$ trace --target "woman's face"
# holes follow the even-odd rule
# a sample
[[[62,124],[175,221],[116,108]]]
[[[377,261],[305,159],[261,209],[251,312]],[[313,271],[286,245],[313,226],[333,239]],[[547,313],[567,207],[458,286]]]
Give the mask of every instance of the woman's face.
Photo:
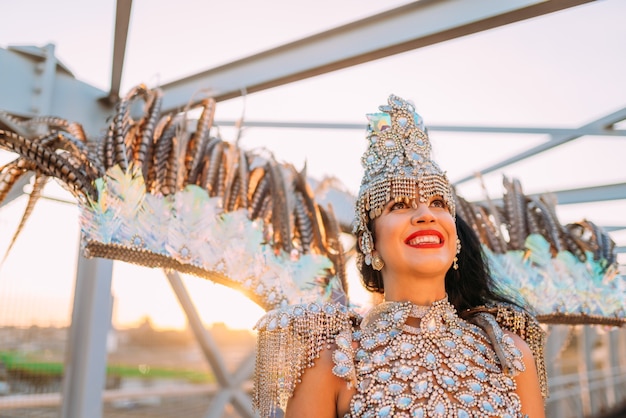
[[[381,215],[374,221],[375,241],[375,252],[379,254],[385,264],[382,271],[384,279],[399,275],[411,276],[441,276],[442,280],[451,266],[456,253],[456,242],[457,238],[455,222],[447,207],[443,198],[439,196],[433,196],[427,203],[415,202],[416,206],[402,202],[389,202],[385,207]]]

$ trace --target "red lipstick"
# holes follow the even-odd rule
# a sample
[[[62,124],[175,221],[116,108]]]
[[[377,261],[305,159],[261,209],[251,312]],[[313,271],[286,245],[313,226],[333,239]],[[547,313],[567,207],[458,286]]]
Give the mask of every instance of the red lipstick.
[[[415,248],[439,248],[443,246],[445,241],[443,235],[439,232],[435,230],[421,230],[413,233],[406,238],[404,242],[408,245]]]

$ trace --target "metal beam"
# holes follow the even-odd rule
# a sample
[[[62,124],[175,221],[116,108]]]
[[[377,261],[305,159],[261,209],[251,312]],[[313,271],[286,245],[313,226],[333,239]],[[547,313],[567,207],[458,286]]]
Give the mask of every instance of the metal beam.
[[[577,133],[565,135],[554,135],[551,140],[488,167],[454,182],[455,186],[456,185],[475,179],[477,174],[483,175],[497,170],[538,154],[583,136],[578,131],[574,131]],[[603,130],[616,124],[626,119],[626,107],[615,112],[581,127],[580,132],[597,129]]]
[[[63,380],[63,402],[61,414],[62,418],[77,418],[86,417],[101,418],[103,411],[102,392],[105,386],[107,358],[106,342],[108,333],[111,328],[111,322],[113,303],[111,292],[113,261],[108,259],[100,258],[86,259],[79,248],[78,263],[74,296],[72,318],[65,358],[65,364]]]
[[[626,200],[626,183],[605,185],[563,190],[559,191],[552,191],[548,194],[555,195],[558,205],[562,205],[586,203],[603,201],[622,200]],[[527,196],[537,198],[546,193],[535,193]],[[502,199],[492,199],[492,202],[499,205],[502,204]]]
[[[104,122],[112,114],[113,106],[106,100],[101,100],[107,93],[75,78],[52,54],[54,46],[48,45],[41,48],[35,47],[15,47],[11,46],[7,49],[0,48],[0,66],[2,73],[0,80],[0,109],[10,114],[22,117],[30,117],[38,115],[52,115],[80,123],[90,136],[100,134],[104,127]]]
[[[626,129],[594,128],[584,129],[570,128],[530,127],[491,127],[469,126],[428,125],[428,130],[433,131],[467,133],[493,133],[516,134],[547,135],[555,136],[560,135],[603,136],[619,136],[626,137]],[[343,130],[364,130],[367,124],[361,123],[299,122],[263,121],[244,121],[243,126],[249,128],[270,128],[277,129],[281,128],[292,129],[320,129]],[[242,124],[240,121],[230,120],[223,120],[219,121],[215,121],[215,125],[222,126],[238,126]]]
[[[114,38],[114,44],[112,66],[111,86],[108,97],[109,103],[115,104],[119,98],[119,94],[123,70],[129,25],[131,13],[132,0],[117,0],[116,19]]]
[[[240,96],[243,91],[251,93],[304,79],[423,47],[590,2],[592,0],[511,0],[504,2],[500,0],[421,0],[254,55],[163,85],[164,95],[163,108],[167,111],[183,108],[198,92],[205,91],[218,101]]]

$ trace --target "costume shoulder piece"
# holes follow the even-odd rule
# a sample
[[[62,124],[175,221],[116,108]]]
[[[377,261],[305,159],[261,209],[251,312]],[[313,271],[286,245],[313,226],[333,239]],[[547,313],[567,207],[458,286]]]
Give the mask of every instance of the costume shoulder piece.
[[[475,314],[472,321],[479,325],[490,335],[493,325],[488,318],[493,318],[497,324],[503,329],[513,332],[522,338],[528,345],[533,354],[539,378],[542,395],[544,399],[548,397],[547,374],[544,357],[544,350],[546,339],[546,333],[541,326],[539,322],[535,317],[525,310],[511,304],[503,303],[499,303],[478,307],[471,310]]]
[[[351,333],[354,325],[359,319],[357,314],[340,304],[328,302],[312,302],[307,304],[298,304],[270,311],[262,317],[255,327],[258,331],[256,367],[253,400],[256,411],[262,416],[271,416],[278,406],[284,409],[305,369],[312,366],[315,359],[319,357],[323,348],[333,343],[336,336],[341,333]]]

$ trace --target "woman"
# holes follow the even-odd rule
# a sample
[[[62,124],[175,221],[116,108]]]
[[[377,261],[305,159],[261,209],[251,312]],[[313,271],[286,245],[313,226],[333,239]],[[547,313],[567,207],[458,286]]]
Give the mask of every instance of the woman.
[[[323,339],[326,346],[315,353],[313,364],[304,368],[287,403],[286,417],[523,417],[544,417],[544,406],[539,376],[530,346],[515,332],[501,328],[497,321],[506,322],[500,312],[514,312],[518,319],[529,316],[494,290],[483,259],[479,241],[469,226],[461,218],[455,218],[454,194],[445,174],[430,157],[430,144],[421,119],[410,103],[392,95],[380,113],[369,115],[368,147],[362,159],[365,171],[357,202],[355,231],[358,239],[358,263],[366,288],[384,295],[384,301],[372,309],[357,326],[337,326],[338,334],[332,344],[330,338]],[[535,325],[531,333],[535,342],[540,331]]]

